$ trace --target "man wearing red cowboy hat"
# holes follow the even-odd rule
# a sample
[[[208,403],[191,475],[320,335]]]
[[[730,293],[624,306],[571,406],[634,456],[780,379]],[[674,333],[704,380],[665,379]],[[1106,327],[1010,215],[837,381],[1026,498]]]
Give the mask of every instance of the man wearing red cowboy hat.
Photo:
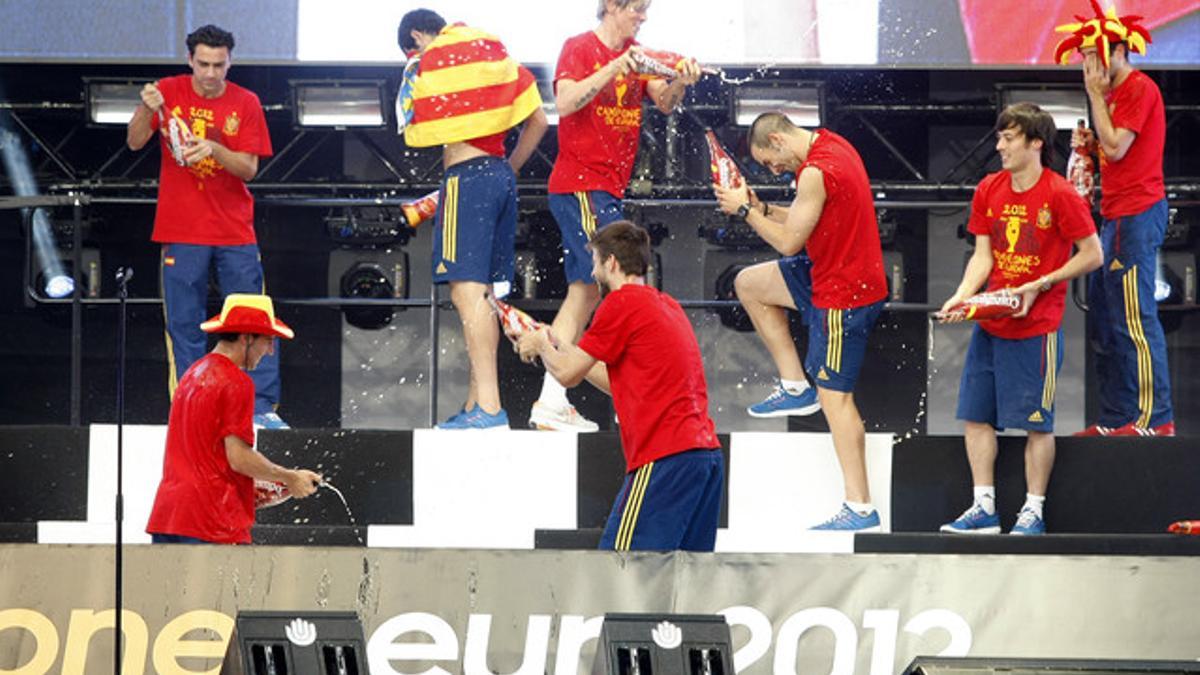
[[[192,365],[181,379],[171,405],[162,477],[146,530],[155,543],[251,543],[250,531],[255,521],[255,479],[283,483],[293,496],[301,499],[313,493],[323,478],[305,469],[286,469],[274,464],[254,449],[253,417],[255,388],[247,372],[253,370],[265,355],[273,354],[276,337],[291,339],[295,333],[274,315],[272,299],[264,295],[231,294],[226,298],[221,314],[201,324],[203,332],[216,334],[219,339],[213,350]]]

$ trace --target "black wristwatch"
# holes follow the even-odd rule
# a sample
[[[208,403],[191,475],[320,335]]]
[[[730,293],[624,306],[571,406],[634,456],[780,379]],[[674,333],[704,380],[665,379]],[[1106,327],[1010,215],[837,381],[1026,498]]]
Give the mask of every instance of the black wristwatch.
[[[748,218],[749,212],[750,214],[752,208],[751,204],[747,202],[738,207],[736,213],[738,217],[744,220]]]

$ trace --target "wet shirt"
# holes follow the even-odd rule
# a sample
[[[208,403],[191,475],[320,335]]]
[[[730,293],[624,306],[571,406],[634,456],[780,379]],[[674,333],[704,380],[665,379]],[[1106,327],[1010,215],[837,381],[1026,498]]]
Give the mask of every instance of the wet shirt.
[[[189,536],[216,543],[250,543],[255,516],[253,479],[233,470],[228,461],[223,439],[233,434],[251,446],[255,443],[253,427],[254,386],[250,377],[225,356],[210,353],[189,368],[176,389],[170,412],[162,477],[146,529],[148,533]]]
[[[1110,108],[1113,127],[1127,129],[1137,134],[1124,157],[1118,161],[1111,161],[1100,151],[1101,194],[1101,212],[1106,219],[1139,214],[1165,197],[1163,162],[1166,127],[1164,106],[1161,92],[1153,80],[1140,71],[1135,70],[1117,87],[1106,96]]]
[[[156,242],[224,246],[255,244],[253,199],[244,181],[229,172],[211,156],[192,166],[179,166],[172,155],[166,138],[159,136],[162,152],[159,189],[152,240]],[[266,157],[273,153],[263,111],[258,98],[254,93],[228,81],[221,97],[205,98],[195,92],[190,74],[161,79],[157,84],[165,100],[162,110],[165,121],[175,115],[195,137],[213,140],[231,150]],[[159,115],[152,115],[151,128],[158,130],[160,125]]]
[[[608,83],[580,110],[560,118],[558,126],[558,155],[549,180],[548,192],[560,194],[581,191],[604,191],[622,199],[631,175],[639,144],[643,112],[642,103],[646,93],[646,81],[632,74],[617,77]],[[637,43],[631,40],[617,50],[609,49],[594,32],[590,31],[567,40],[560,54],[555,74],[555,86],[563,78],[578,82],[587,78]]]
[[[707,412],[707,388],[699,347],[690,323],[679,304],[667,294],[645,285],[627,284],[607,295],[597,308],[591,324],[579,342],[580,349],[607,365],[614,407],[619,420],[627,472],[666,456],[694,449],[719,447],[714,425]]]
[[[1003,171],[988,175],[979,183],[973,201],[968,229],[973,234],[990,236],[993,264],[987,287],[989,291],[1017,287],[1038,279],[1064,265],[1071,256],[1074,242],[1095,233],[1095,227],[1088,206],[1065,178],[1044,168],[1041,177],[1033,187],[1021,193],[1013,192],[1010,172]],[[1009,317],[980,322],[980,326],[992,335],[1009,339],[1020,339],[1055,332],[1061,323],[1068,283],[1057,283],[1048,291],[1038,295],[1027,316],[1020,318]]]
[[[823,309],[850,309],[878,302],[887,296],[886,280],[873,198],[864,164],[856,150],[841,136],[826,129],[819,129],[805,161],[796,174],[797,185],[803,168],[814,167],[821,171],[826,197],[818,223],[806,243],[805,248],[812,262],[813,305]]]

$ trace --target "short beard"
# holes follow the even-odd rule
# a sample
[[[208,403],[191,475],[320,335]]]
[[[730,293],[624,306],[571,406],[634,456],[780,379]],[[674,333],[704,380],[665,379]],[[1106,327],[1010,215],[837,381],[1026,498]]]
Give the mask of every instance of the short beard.
[[[602,299],[606,297],[611,291],[610,287],[605,283],[597,278],[596,282],[599,292],[600,298]]]

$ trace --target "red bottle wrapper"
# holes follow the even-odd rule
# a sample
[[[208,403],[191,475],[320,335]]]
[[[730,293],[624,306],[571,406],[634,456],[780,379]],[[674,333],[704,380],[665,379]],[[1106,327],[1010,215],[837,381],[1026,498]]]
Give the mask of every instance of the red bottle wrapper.
[[[678,76],[681,64],[689,58],[677,53],[667,51],[642,48],[631,52],[635,65],[637,74],[643,79],[670,79]],[[701,72],[708,74],[717,74],[716,69],[701,67]]]
[[[546,326],[523,311],[497,299],[489,293],[486,296],[488,301],[500,322],[503,332],[515,341],[514,336],[518,337],[528,332],[534,332]]]
[[[184,149],[195,141],[194,137],[185,121],[180,118],[173,110],[170,119],[166,121],[165,133],[172,156],[179,166],[185,166]],[[163,114],[161,108],[158,112],[161,126],[163,120]]]
[[[401,209],[409,228],[416,228],[418,224],[432,217],[436,214],[440,198],[440,190],[430,193],[418,199],[401,204]]]
[[[706,131],[705,138],[710,152],[712,177],[713,184],[725,188],[731,188],[736,187],[744,183],[744,179],[736,163],[716,138],[715,134],[711,129]]]
[[[291,496],[290,492],[284,484],[271,481],[260,480],[256,479],[254,483],[255,493],[255,508],[260,509],[267,508],[279,505],[289,500]]]
[[[1176,534],[1195,535],[1200,535],[1200,520],[1182,520],[1171,524],[1168,528],[1168,532]]]
[[[1013,315],[1019,311],[1021,303],[1021,298],[1007,290],[1001,290],[977,294],[943,312],[937,313],[940,319],[957,318],[977,321],[1001,318]]]

